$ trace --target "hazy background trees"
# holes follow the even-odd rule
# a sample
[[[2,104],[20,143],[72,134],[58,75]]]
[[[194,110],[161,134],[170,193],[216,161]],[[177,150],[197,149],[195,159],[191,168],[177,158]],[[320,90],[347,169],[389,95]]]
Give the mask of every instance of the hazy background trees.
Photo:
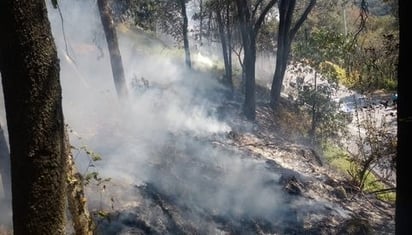
[[[117,36],[116,25],[113,18],[113,10],[111,7],[109,0],[98,0],[97,3],[100,15],[101,20],[105,35],[109,53],[114,83],[117,93],[120,98],[125,98],[128,94],[123,64],[122,57],[120,52],[118,40]]]

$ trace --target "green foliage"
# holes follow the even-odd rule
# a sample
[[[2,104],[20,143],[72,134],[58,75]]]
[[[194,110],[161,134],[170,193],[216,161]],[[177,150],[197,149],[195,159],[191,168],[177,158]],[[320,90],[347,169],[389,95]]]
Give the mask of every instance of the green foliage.
[[[386,180],[391,177],[395,170],[396,154],[397,149],[396,134],[391,131],[384,118],[380,120],[368,113],[358,124],[358,128],[362,128],[363,131],[359,131],[358,139],[356,142],[357,146],[357,150],[352,152],[350,160],[353,163],[348,172],[362,191],[367,186],[368,178],[374,171],[379,172],[380,177],[382,180]]]
[[[113,1],[114,9],[125,9],[122,11],[117,11],[121,16],[117,18],[124,18],[128,21],[141,28],[148,30],[155,31],[156,23],[156,19],[159,8],[160,1],[156,0],[131,0],[129,1],[120,2],[116,1]]]
[[[107,182],[111,180],[111,178],[103,178],[99,177],[99,173],[95,171],[89,173],[84,176],[84,184],[86,185],[90,183],[93,179],[95,181],[97,186],[99,186],[105,182]]]
[[[259,31],[259,33],[257,38],[257,42],[256,48],[257,46],[257,51],[262,52],[271,52],[276,51],[277,43],[277,36],[278,25],[276,21],[272,20],[271,21],[265,22],[262,25]]]
[[[347,171],[350,167],[351,162],[349,160],[349,153],[336,145],[336,144],[329,142],[325,142],[322,146],[323,152],[323,154],[325,158],[332,166],[337,168],[340,172],[344,173],[348,172]]]
[[[358,48],[353,55],[350,69],[358,72],[359,76],[358,76],[353,88],[362,92],[367,91],[368,92],[383,89],[383,90],[392,91],[397,87],[397,63],[399,47],[399,35],[395,33],[394,34],[388,33],[380,36],[374,39],[370,38],[369,41],[365,41],[365,44]]]
[[[89,150],[89,148],[85,145],[84,145],[80,147],[80,150],[84,151],[90,158],[92,162],[98,161],[102,159],[100,155],[100,154],[97,153],[91,150]]]
[[[329,84],[316,85],[311,83],[305,83],[301,80],[298,79],[297,86],[298,93],[297,102],[298,106],[304,107],[307,111],[311,113],[312,119],[312,127],[309,133],[313,139],[312,140],[319,143],[328,139],[334,139],[338,138],[340,134],[344,133],[347,125],[346,115],[339,110],[339,104],[332,99],[332,94],[334,90]]]
[[[338,65],[329,61],[327,61],[325,62],[320,64],[320,70],[323,75],[330,78],[329,80],[333,82],[336,82],[340,84],[344,84],[349,80],[350,80],[349,76],[346,71],[345,69]]]
[[[349,178],[355,185],[359,185],[359,179],[353,176],[353,170],[362,168],[358,164],[352,160],[352,155],[347,151],[333,143],[329,142],[326,142],[322,145],[323,155],[328,163],[342,173],[349,177]],[[387,185],[378,178],[373,174],[366,174],[364,182],[364,187],[363,189],[365,193],[374,193],[381,200],[394,203],[396,194],[393,189],[387,189]]]
[[[293,49],[292,47],[294,59],[302,61],[317,69],[319,69],[322,63],[327,61],[331,63],[339,65],[343,65],[345,61],[346,55],[351,52],[351,47],[350,43],[344,35],[336,32],[323,29],[314,29],[307,38],[296,43]]]
[[[93,171],[89,172],[89,169],[95,167],[95,162],[102,160],[102,158],[100,154],[95,152],[95,151],[90,150],[90,148],[85,145],[83,145],[77,150],[84,152],[89,159],[89,163],[85,173],[83,174],[84,180],[84,184],[86,185],[93,181],[95,182],[97,186],[99,186],[105,182],[107,182],[111,180],[110,178],[103,178],[99,177],[99,173],[97,171]]]
[[[369,16],[364,28],[359,34],[355,35],[349,31],[346,36],[339,30],[332,30],[326,23],[306,28],[304,35],[300,35],[299,39],[292,49],[293,55],[296,61],[300,61],[309,65],[330,79],[335,79],[350,88],[362,93],[365,92],[370,92],[381,89],[393,92],[397,86],[397,64],[399,48],[399,33],[396,19],[391,15],[378,16]],[[314,12],[315,17],[320,17],[319,12]]]
[[[307,36],[306,40],[297,42],[292,49],[295,60],[300,61],[304,64],[310,66],[318,72],[331,84],[335,86],[339,84],[346,84],[344,85],[352,84],[353,77],[353,73],[349,73],[345,68],[347,67],[346,61],[353,49],[351,43],[346,36],[335,31],[331,31],[323,29],[315,29]]]

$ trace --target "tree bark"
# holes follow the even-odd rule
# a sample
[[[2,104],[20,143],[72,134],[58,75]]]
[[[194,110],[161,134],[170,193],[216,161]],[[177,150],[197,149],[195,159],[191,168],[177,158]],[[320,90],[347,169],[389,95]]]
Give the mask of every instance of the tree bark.
[[[408,32],[411,22],[411,17],[408,17],[409,12],[406,1],[399,1],[400,39],[398,75],[398,89],[397,112],[397,120],[398,126],[397,130],[398,136],[397,150],[396,167],[396,194],[395,233],[397,235],[405,235],[412,234],[412,227],[411,223],[412,219],[412,203],[411,199],[412,185],[410,181],[410,169],[409,158],[411,157],[410,152],[410,141],[412,138],[412,110],[410,107],[411,96],[409,83],[410,77],[410,57],[410,42],[412,38],[410,32]]]
[[[255,40],[254,36],[249,33],[247,41],[247,45],[244,49],[244,60],[243,60],[245,71],[245,99],[243,109],[245,116],[250,120],[255,120],[256,116],[256,91],[255,72],[256,50]],[[251,30],[247,29],[247,32]]]
[[[272,84],[271,91],[271,104],[274,108],[278,103],[280,96],[284,75],[286,70],[288,57],[290,48],[288,47],[289,29],[292,21],[293,13],[294,8],[297,0],[290,0],[292,1],[284,0],[280,0],[279,7],[280,19],[279,24],[277,49],[276,66]]]
[[[253,121],[256,117],[256,113],[255,74],[256,50],[256,39],[257,35],[266,15],[273,6],[277,1],[276,0],[272,0],[267,3],[260,14],[255,21],[254,17],[258,6],[255,6],[254,10],[249,9],[249,5],[247,0],[236,0],[236,1],[240,23],[240,28],[241,34],[244,50],[244,59],[243,59],[245,79],[245,99],[243,107],[243,111],[246,118]],[[257,2],[262,3],[262,0]]]
[[[182,27],[183,33],[183,37],[185,56],[185,63],[188,68],[191,69],[192,65],[191,61],[190,50],[188,35],[188,21],[186,9],[186,5],[185,0],[179,0],[180,5],[181,9],[181,13],[183,18],[183,23]]]
[[[224,82],[230,89],[232,93],[233,91],[232,70],[230,53],[231,53],[230,45],[228,46],[229,42],[228,37],[225,32],[225,25],[223,21],[221,13],[221,9],[217,9],[215,10],[218,27],[219,34],[222,47],[222,52],[224,61],[225,69],[225,75]]]
[[[279,5],[280,20],[279,25],[278,44],[276,62],[276,66],[273,78],[271,89],[271,94],[270,103],[272,108],[275,109],[277,108],[279,103],[283,81],[287,66],[290,51],[292,42],[297,32],[304,22],[312,9],[316,5],[316,0],[311,0],[305,10],[300,17],[293,27],[291,28],[293,16],[296,4],[296,0],[280,0]]]
[[[28,0],[24,1],[2,0],[0,4],[0,28],[2,32],[0,39],[0,69],[2,76],[3,89],[9,138],[12,178],[12,201],[14,234],[32,234],[36,235],[53,234],[65,234],[66,193],[66,165],[64,137],[64,126],[62,106],[62,96],[59,75],[59,62],[44,1]]]
[[[4,132],[2,126],[0,126],[0,174],[1,176],[4,195],[4,199],[5,203],[9,204],[11,201],[11,179],[10,162],[10,158],[9,149]]]
[[[203,7],[203,0],[200,0],[199,5],[199,44],[201,48],[203,45],[203,16],[204,12]]]
[[[232,93],[231,96],[233,96],[234,88],[233,80],[232,75],[233,74],[232,70],[233,66],[232,57],[232,34],[230,17],[231,11],[231,2],[227,2],[226,7],[226,28],[227,40],[228,60],[228,65],[227,76],[230,80],[227,81],[230,83],[231,93]]]
[[[97,2],[101,19],[108,47],[114,83],[119,98],[124,98],[128,96],[127,87],[125,77],[124,69],[121,55],[119,47],[117,33],[108,0],[98,0]]]
[[[244,57],[243,61],[245,77],[245,99],[243,107],[243,112],[247,119],[251,120],[255,120],[256,114],[255,75],[255,53],[253,53],[253,48],[254,36],[253,29],[251,25],[251,18],[247,2],[246,0],[236,0],[237,5],[238,9],[238,13],[240,20],[240,28],[244,51]]]
[[[316,132],[317,126],[318,124],[317,119],[318,107],[316,99],[317,87],[317,73],[315,70],[314,77],[314,88],[312,97],[313,97],[311,110],[312,114],[311,128],[309,132],[309,135],[313,144],[317,143],[316,142],[316,137],[317,139]]]

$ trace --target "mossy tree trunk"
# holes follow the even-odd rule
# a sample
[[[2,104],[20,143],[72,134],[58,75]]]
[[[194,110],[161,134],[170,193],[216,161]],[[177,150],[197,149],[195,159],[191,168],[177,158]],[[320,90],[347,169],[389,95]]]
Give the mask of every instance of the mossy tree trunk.
[[[47,14],[47,9],[44,1],[28,0],[24,1],[2,0],[0,4],[0,27],[1,31],[0,44],[0,69],[2,76],[3,89],[9,138],[11,165],[13,224],[15,234],[28,235],[65,234],[66,194],[66,166],[63,113],[62,106],[62,94],[59,75],[60,68],[56,48]]]

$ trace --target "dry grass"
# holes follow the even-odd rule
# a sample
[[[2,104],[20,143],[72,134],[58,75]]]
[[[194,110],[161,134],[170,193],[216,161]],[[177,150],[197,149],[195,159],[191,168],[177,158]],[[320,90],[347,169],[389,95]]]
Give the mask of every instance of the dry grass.
[[[298,138],[300,139],[306,136],[310,127],[310,118],[307,113],[302,111],[294,104],[287,100],[282,98],[277,111],[274,112],[270,110],[272,114],[271,116],[273,124],[276,130],[279,134],[285,138],[292,140]]]

